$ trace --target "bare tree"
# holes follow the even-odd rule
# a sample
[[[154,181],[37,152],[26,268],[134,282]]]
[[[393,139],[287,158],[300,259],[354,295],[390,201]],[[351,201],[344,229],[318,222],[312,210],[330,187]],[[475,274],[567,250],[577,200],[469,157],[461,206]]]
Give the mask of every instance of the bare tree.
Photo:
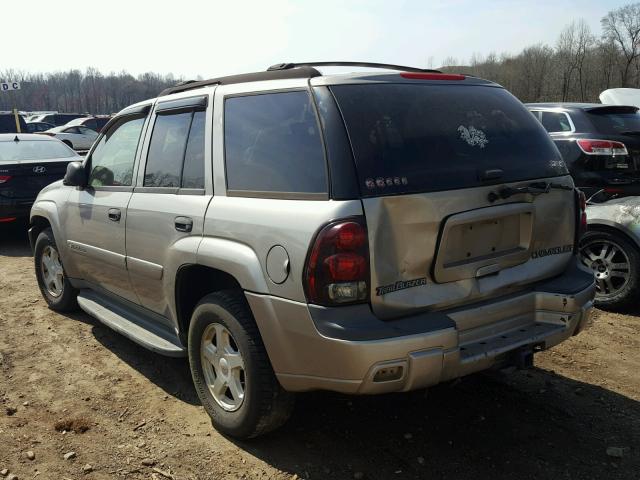
[[[624,57],[624,61],[622,71],[622,86],[629,86],[629,74],[632,64],[640,55],[640,3],[634,3],[609,12],[601,21],[604,37],[615,42],[621,50]]]

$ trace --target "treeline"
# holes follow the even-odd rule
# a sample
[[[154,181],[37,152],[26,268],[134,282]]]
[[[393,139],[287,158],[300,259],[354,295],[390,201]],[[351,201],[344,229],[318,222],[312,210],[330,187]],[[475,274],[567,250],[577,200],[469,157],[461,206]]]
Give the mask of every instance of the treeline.
[[[444,62],[444,70],[470,74],[492,80],[504,86],[524,102],[563,101],[597,102],[599,94],[605,89],[623,87],[640,88],[640,3],[634,3],[609,12],[601,21],[601,32],[593,32],[584,20],[575,20],[564,28],[554,45],[538,44],[527,47],[517,55],[500,54],[474,55],[468,66],[453,66],[459,64],[455,58],[448,57]]]
[[[153,73],[146,73],[135,77],[125,72],[104,75],[93,67],[84,72],[73,70],[63,72],[34,74],[10,70],[0,71],[0,81],[19,81],[22,89],[14,92],[0,92],[0,110],[10,110],[15,106],[22,111],[55,111],[100,114],[108,114],[116,112],[133,103],[157,96],[162,89],[174,85],[180,81],[171,75],[164,76]]]
[[[620,87],[640,88],[640,3],[634,3],[612,11],[602,18],[600,32],[593,32],[584,20],[575,20],[564,28],[554,45],[538,44],[527,47],[517,55],[492,53],[486,56],[475,54],[468,65],[460,66],[460,62],[451,57],[444,60],[443,70],[470,74],[492,80],[506,87],[524,102],[559,101],[572,101],[597,102],[599,94],[606,89]],[[9,110],[15,105],[23,111],[54,110],[68,112],[113,113],[135,102],[156,96],[161,90],[178,82],[173,76],[147,73],[135,77],[125,72],[105,75],[90,67],[84,72],[73,70],[66,72],[32,74],[8,70],[0,72],[0,81],[20,81],[23,89],[14,93],[0,93],[0,110]]]

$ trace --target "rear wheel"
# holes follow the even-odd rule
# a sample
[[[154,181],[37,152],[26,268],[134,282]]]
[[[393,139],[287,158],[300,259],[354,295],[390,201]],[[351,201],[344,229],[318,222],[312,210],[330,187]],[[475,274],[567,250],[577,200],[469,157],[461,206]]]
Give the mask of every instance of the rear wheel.
[[[78,308],[77,301],[78,290],[73,287],[66,276],[56,243],[51,228],[47,228],[40,233],[36,239],[34,251],[34,257],[36,276],[40,290],[45,300],[51,309],[62,312],[74,310]]]
[[[593,271],[596,283],[596,305],[600,307],[624,309],[629,307],[636,303],[640,292],[640,279],[638,278],[640,262],[640,254],[635,246],[622,235],[606,231],[588,231],[581,241],[580,250],[582,263]]]
[[[255,322],[243,294],[235,291],[224,291],[204,296],[194,311],[189,329],[188,354],[193,380],[199,397],[215,428],[225,434],[239,438],[249,438],[261,435],[279,427],[287,420],[293,407],[294,395],[283,390],[275,376]]]

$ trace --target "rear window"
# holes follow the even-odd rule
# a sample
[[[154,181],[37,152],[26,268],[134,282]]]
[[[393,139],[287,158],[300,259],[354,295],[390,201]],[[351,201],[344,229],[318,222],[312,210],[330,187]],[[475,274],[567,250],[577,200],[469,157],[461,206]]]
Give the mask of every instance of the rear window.
[[[13,141],[4,142],[0,142],[0,163],[5,162],[12,162],[22,160],[38,160],[76,157],[75,152],[59,141],[41,140],[35,141],[21,140],[17,142]]]
[[[621,134],[631,132],[640,132],[640,116],[635,108],[622,109],[616,108],[612,109],[602,108],[587,113],[588,117],[596,128],[597,132],[607,134]]]
[[[503,171],[502,176],[492,182],[516,181],[562,175],[568,173],[558,151],[540,124],[523,105],[504,89],[494,87],[392,84],[342,85],[330,87],[343,114],[354,152],[362,195],[368,196],[435,191],[474,187],[489,183],[481,180],[485,171],[498,169]]]

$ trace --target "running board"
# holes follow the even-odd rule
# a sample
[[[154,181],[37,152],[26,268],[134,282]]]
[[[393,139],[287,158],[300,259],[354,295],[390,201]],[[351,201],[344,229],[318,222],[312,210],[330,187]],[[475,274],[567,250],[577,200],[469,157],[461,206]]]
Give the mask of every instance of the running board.
[[[186,351],[177,337],[170,332],[138,312],[133,312],[98,294],[91,290],[82,289],[78,297],[78,304],[81,309],[115,331],[146,348],[162,355],[174,357],[186,357]]]

